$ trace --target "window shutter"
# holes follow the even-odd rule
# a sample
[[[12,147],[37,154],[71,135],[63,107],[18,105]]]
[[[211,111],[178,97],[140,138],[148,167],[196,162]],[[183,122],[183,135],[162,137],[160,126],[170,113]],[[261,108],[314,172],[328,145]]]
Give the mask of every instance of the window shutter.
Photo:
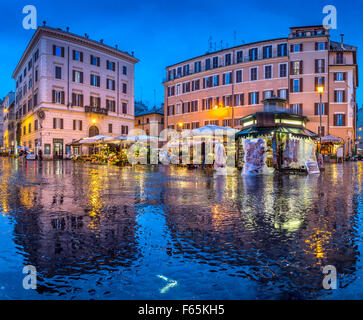
[[[334,76],[334,81],[337,81],[337,73],[335,71]]]
[[[299,104],[299,114],[302,115],[303,113],[303,104]]]
[[[90,55],[90,64],[92,64],[93,55]]]
[[[293,49],[293,45],[290,45],[290,51],[291,53],[294,52]]]
[[[72,57],[74,61],[75,59],[75,50],[72,51]]]
[[[55,103],[55,90],[52,90],[52,103]]]
[[[299,68],[300,66],[300,74],[303,74],[303,62],[301,59],[300,64]]]
[[[342,116],[342,125],[345,126],[346,126],[346,121],[345,123],[346,117],[346,116],[344,113]]]
[[[76,120],[73,120],[73,130],[76,130]]]
[[[337,126],[337,116],[335,113],[334,118],[334,126]]]
[[[303,78],[300,78],[300,82],[299,80],[300,86],[300,92],[303,92]]]
[[[319,115],[319,109],[318,111],[319,107],[319,105],[320,104],[316,103],[314,105],[314,115]]]
[[[202,110],[205,110],[205,99],[202,99]]]
[[[316,77],[315,78],[315,91],[317,91],[318,83],[318,79],[320,78]]]
[[[53,45],[53,55],[56,55],[56,47],[57,46]]]
[[[343,102],[346,102],[346,93],[344,89],[343,94]]]
[[[83,83],[83,72],[80,72],[80,83]]]
[[[225,85],[225,74],[223,74],[223,85]]]
[[[53,129],[56,129],[56,118],[53,118]]]
[[[293,109],[293,104],[290,104],[289,107],[290,111],[294,110]]]
[[[315,73],[318,73],[318,61],[319,60],[315,59]]]
[[[301,42],[300,47],[300,51],[303,52],[303,44]]]
[[[82,120],[80,120],[79,123],[79,129],[82,130]]]
[[[259,104],[259,92],[256,92],[256,104]]]
[[[325,77],[322,77],[322,83],[325,88]]]
[[[293,67],[293,61],[291,61],[290,64],[290,75],[293,75],[294,72]]]
[[[63,129],[63,119],[60,119],[60,129]]]
[[[100,58],[98,56],[97,61],[97,66],[100,66]]]
[[[82,106],[82,108],[84,104],[83,103],[83,95],[84,94],[80,95],[80,106]]]
[[[343,80],[346,81],[347,76],[347,72],[344,72],[343,75]]]
[[[61,94],[61,104],[65,104],[65,98],[64,91],[62,91]]]
[[[325,59],[322,59],[322,73],[325,73]]]
[[[324,106],[324,114],[327,115],[329,114],[329,103],[325,103]]]
[[[83,52],[80,52],[80,61],[83,62]]]
[[[61,56],[64,57],[64,47],[61,47]]]
[[[252,94],[250,91],[248,99],[248,104],[251,105],[252,98]]]
[[[99,97],[97,97],[97,107],[100,107],[101,105],[101,98]]]
[[[315,42],[315,51],[319,50],[318,49],[318,42]]]
[[[72,81],[75,82],[75,70],[72,70]]]
[[[75,106],[76,104],[76,97],[75,93],[72,93],[72,101],[71,106]]]

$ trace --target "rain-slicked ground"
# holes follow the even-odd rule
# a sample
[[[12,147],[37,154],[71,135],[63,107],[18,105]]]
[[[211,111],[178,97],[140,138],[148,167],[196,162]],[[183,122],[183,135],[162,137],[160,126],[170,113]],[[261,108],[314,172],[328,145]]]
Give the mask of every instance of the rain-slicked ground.
[[[75,163],[68,161],[42,162],[17,160],[2,158],[0,162],[0,299],[332,299],[363,299],[363,278],[361,257],[363,228],[362,217],[362,181],[363,162],[327,165],[325,173],[318,177],[301,175],[277,175],[243,178],[237,170],[233,176],[215,176],[212,171],[190,170],[184,168],[143,166],[120,168],[112,166]],[[323,275],[322,268],[327,265],[335,266],[338,273],[338,290],[325,290],[322,286]],[[24,265],[34,265],[37,270],[37,290],[23,289]]]

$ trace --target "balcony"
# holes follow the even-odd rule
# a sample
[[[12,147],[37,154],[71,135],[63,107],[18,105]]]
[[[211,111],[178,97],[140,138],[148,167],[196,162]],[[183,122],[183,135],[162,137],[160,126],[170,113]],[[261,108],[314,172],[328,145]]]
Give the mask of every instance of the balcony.
[[[85,112],[88,113],[93,113],[105,115],[108,115],[108,109],[106,108],[97,107],[89,106],[85,106]]]
[[[344,57],[335,57],[333,61],[333,65],[343,65],[347,64],[346,58]]]

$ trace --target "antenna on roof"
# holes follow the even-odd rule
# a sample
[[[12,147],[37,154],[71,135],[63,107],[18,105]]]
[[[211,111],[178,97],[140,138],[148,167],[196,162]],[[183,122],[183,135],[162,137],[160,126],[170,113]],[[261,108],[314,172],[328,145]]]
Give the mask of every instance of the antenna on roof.
[[[237,38],[237,34],[236,30],[234,30],[233,38],[234,44],[235,47],[237,44],[236,42]]]
[[[212,44],[212,37],[211,35],[208,39],[208,52],[212,52],[213,51]]]

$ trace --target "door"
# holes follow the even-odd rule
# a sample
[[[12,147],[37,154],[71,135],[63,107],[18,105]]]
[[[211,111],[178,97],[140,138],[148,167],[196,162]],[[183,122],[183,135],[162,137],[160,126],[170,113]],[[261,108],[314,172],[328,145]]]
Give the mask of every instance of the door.
[[[62,159],[63,157],[63,139],[53,139],[53,158],[58,159]]]

